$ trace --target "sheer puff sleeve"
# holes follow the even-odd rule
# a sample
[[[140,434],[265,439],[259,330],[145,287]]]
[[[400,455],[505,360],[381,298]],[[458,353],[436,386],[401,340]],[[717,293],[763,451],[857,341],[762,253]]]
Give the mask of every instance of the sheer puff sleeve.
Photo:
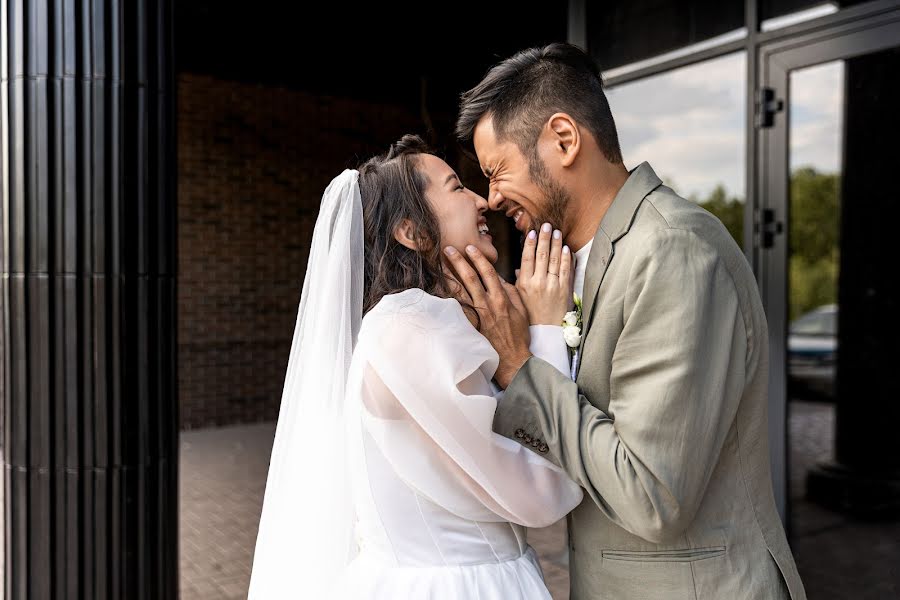
[[[548,526],[572,510],[582,499],[582,490],[560,468],[539,455],[491,430],[497,403],[489,385],[498,364],[498,356],[485,338],[470,324],[457,300],[437,298],[417,289],[386,296],[364,319],[358,342],[360,365],[359,387],[362,424],[401,479],[412,488],[458,516],[479,521],[508,521],[531,527]]]

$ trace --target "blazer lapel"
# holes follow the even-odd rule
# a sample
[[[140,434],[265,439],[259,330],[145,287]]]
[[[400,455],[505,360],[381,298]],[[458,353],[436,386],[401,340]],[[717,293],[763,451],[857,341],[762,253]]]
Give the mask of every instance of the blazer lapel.
[[[628,232],[640,205],[645,197],[662,183],[648,163],[644,162],[632,171],[625,183],[617,194],[602,220],[594,239],[588,260],[583,291],[582,337],[578,352],[579,357],[575,374],[576,379],[582,363],[581,357],[598,298],[601,284],[615,252],[615,243]]]

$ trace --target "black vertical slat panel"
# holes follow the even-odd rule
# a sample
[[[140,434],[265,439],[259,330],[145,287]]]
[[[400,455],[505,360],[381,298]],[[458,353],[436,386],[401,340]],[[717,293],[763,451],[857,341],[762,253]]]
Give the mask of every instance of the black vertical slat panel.
[[[159,565],[160,581],[164,582],[163,591],[179,588],[179,574],[177,569],[165,569],[166,564],[179,564],[179,521],[170,517],[179,514],[179,484],[178,473],[179,451],[178,443],[179,429],[178,404],[170,400],[177,397],[177,339],[173,334],[160,342],[162,356],[161,385],[165,391],[163,399],[170,412],[163,416],[160,423],[163,434],[166,453],[160,461],[161,472],[159,493],[160,503],[159,529],[163,534],[160,551],[164,556]],[[177,331],[177,290],[176,273],[174,264],[165,280],[160,302],[162,317],[159,331]],[[174,203],[170,203],[169,238],[168,242],[176,251],[171,253],[171,260],[175,260],[177,252],[177,233],[173,223],[176,219]],[[167,193],[169,198],[175,198],[175,182],[171,181]],[[165,126],[170,133],[174,131],[174,124]],[[174,160],[170,157],[169,165],[174,165]],[[170,119],[175,115],[174,111],[169,113]]]
[[[50,213],[52,217],[52,230],[50,240],[51,254],[49,267],[53,273],[65,273],[65,197],[64,192],[66,171],[64,165],[65,142],[63,133],[64,117],[64,103],[65,95],[62,78],[55,76],[47,81],[48,107],[48,134],[49,138],[48,153],[51,162],[48,166],[50,190]],[[54,40],[53,44],[55,48],[60,47],[60,40]],[[54,58],[54,66],[62,61]]]
[[[52,547],[51,532],[52,524],[49,493],[51,473],[44,469],[30,469],[28,473],[30,482],[29,499],[30,528],[28,532],[29,540],[29,563],[28,576],[29,600],[50,600],[52,588],[48,570]]]
[[[3,504],[4,534],[5,550],[15,546],[16,534],[12,508],[15,505],[6,498]],[[8,493],[14,489],[13,472],[8,466],[5,465],[2,474],[3,479],[4,491]],[[5,575],[2,588],[3,598],[7,599],[11,599],[15,597],[12,588],[14,578]],[[5,291],[5,284],[0,281],[0,291]],[[11,562],[5,559],[6,565]]]
[[[29,199],[26,209],[27,229],[29,241],[28,248],[29,273],[47,273],[49,269],[48,245],[49,241],[48,228],[49,211],[47,169],[48,165],[47,96],[47,78],[26,79],[25,91],[27,116],[26,135],[26,188]]]
[[[75,5],[76,14],[75,17],[75,23],[77,39],[76,43],[77,47],[77,69],[74,74],[81,78],[90,78],[92,72],[91,53],[91,24],[90,3],[84,0],[76,0]]]
[[[78,581],[81,598],[92,598],[96,596],[95,575],[95,525],[93,517],[94,496],[93,475],[89,470],[94,456],[93,401],[96,374],[92,332],[95,310],[96,287],[93,277],[93,214],[100,199],[93,196],[93,172],[92,149],[95,142],[93,138],[93,89],[90,78],[92,59],[90,43],[91,37],[91,16],[88,3],[82,1],[75,4],[75,79],[77,88],[75,133],[77,146],[78,218],[78,241],[79,337],[82,350],[79,357],[81,380],[80,392],[77,400],[79,440],[80,449],[78,462],[79,474],[78,488],[79,540],[80,544]]]
[[[27,312],[26,293],[26,278],[20,273],[11,275],[8,282],[8,295],[6,299],[10,314],[8,336],[11,368],[9,372],[7,393],[10,400],[5,404],[8,411],[4,419],[8,427],[4,442],[4,465],[7,476],[4,494],[7,515],[5,531],[5,556],[6,598],[17,600],[27,598],[28,538],[28,513],[13,508],[28,504],[28,471],[25,464],[27,453],[24,446],[27,440],[20,432],[27,431],[27,404],[21,400],[28,397],[28,372],[26,322],[22,316]]]
[[[109,282],[106,265],[108,256],[107,235],[110,198],[107,192],[107,179],[106,156],[121,149],[109,147],[106,131],[109,120],[107,90],[108,86],[103,67],[106,62],[104,1],[84,0],[91,13],[91,62],[93,126],[92,181],[95,198],[104,198],[104,205],[95,209],[92,227],[92,266],[95,308],[92,332],[95,358],[94,368],[93,427],[97,433],[94,437],[93,460],[94,470],[92,479],[94,522],[94,572],[95,584],[94,597],[100,600],[109,599],[109,577],[111,557],[108,552],[108,508],[107,471],[109,463],[107,453],[109,423],[107,416],[109,362],[107,338]]]
[[[77,565],[80,559],[79,547],[78,492],[79,459],[78,452],[78,412],[77,401],[79,397],[78,374],[77,304],[78,294],[78,280],[73,276],[66,276],[63,282],[64,296],[64,305],[62,329],[66,357],[64,391],[65,406],[59,414],[64,425],[64,433],[62,438],[57,438],[57,443],[65,449],[65,460],[56,467],[64,472],[63,487],[58,494],[63,505],[59,525],[60,535],[64,535],[65,539],[58,542],[64,557],[65,578],[59,585],[65,592],[61,596],[74,598],[78,597],[79,581]]]
[[[9,143],[10,151],[7,182],[9,187],[8,224],[11,231],[5,237],[8,241],[10,268],[9,295],[6,300],[10,316],[7,323],[8,331],[6,346],[10,354],[9,360],[10,370],[5,378],[9,400],[4,421],[8,429],[4,439],[4,459],[18,469],[27,465],[27,437],[14,433],[28,430],[28,405],[21,400],[28,397],[26,322],[22,317],[26,309],[25,278],[25,230],[24,141],[24,79],[17,79],[9,82]],[[20,480],[14,479],[14,483],[18,485]],[[16,519],[24,518],[15,514]]]
[[[95,515],[95,543],[97,544],[94,555],[95,585],[95,593],[93,597],[97,600],[110,600],[116,597],[109,595],[110,581],[110,572],[116,568],[114,557],[109,554],[107,541],[109,526],[109,508],[107,499],[108,469],[97,468],[92,471],[92,477],[95,493],[95,504],[93,508]]]
[[[26,75],[33,77],[46,77],[48,73],[48,13],[46,0],[30,0],[25,3],[25,53]]]
[[[58,4],[61,4],[61,14],[60,18],[57,22],[58,26],[62,32],[63,46],[62,52],[63,60],[63,75],[75,76],[77,72],[77,9],[78,0],[58,0]]]
[[[147,525],[148,521],[148,509],[147,502],[149,493],[147,475],[147,469],[151,461],[149,454],[150,397],[151,365],[149,360],[150,352],[149,344],[150,316],[148,281],[146,276],[137,275],[136,280],[137,302],[136,355],[138,359],[135,396],[137,408],[136,415],[136,424],[138,431],[138,458],[135,469],[137,480],[137,495],[136,499],[137,511],[136,533],[137,539],[137,570],[136,575],[139,581],[149,581],[148,577],[146,556],[149,538]],[[137,598],[141,600],[145,599],[146,587],[140,586]]]
[[[51,81],[59,81],[65,72],[65,63],[64,58],[65,48],[64,41],[65,30],[63,26],[63,20],[64,15],[63,6],[63,0],[47,0],[48,22],[48,33],[49,45],[47,49],[48,57],[48,71]]]
[[[89,81],[79,78],[76,82],[77,91],[75,128],[76,148],[77,215],[79,290],[79,335],[81,350],[79,358],[81,375],[81,389],[78,401],[79,411],[80,452],[79,467],[89,461],[93,454],[92,406],[94,370],[92,337],[93,309],[94,300],[91,263],[93,238],[92,225],[95,199],[92,192],[92,130],[90,125],[92,116],[91,104],[92,88]],[[85,547],[83,551],[89,551],[89,547]]]
[[[9,58],[2,85],[2,104],[9,123],[0,133],[7,151],[0,162],[8,194],[2,212],[0,343],[5,353],[0,368],[4,449],[6,598],[38,599],[177,598],[177,521],[176,238],[171,0],[6,0],[3,38]]]
[[[122,469],[114,468],[109,470],[109,487],[112,491],[109,508],[110,512],[110,556],[121,557],[125,555],[125,546],[123,542],[123,496],[120,492],[123,486],[122,477]],[[111,598],[125,598],[122,573],[122,569],[117,567],[111,571],[109,585]]]
[[[124,251],[123,220],[126,183],[122,163],[126,158],[120,150],[126,147],[124,143],[123,111],[124,97],[122,82],[122,55],[120,51],[125,45],[121,36],[123,16],[119,0],[112,0],[108,5],[106,39],[107,47],[112,50],[108,56],[108,143],[111,150],[108,165],[108,190],[109,196],[107,242],[109,258],[106,270],[108,279],[107,302],[109,311],[108,344],[109,387],[108,408],[111,436],[109,443],[110,470],[108,480],[108,507],[113,518],[107,531],[110,556],[127,556],[124,520],[127,514],[123,505],[126,497],[121,469],[125,462],[121,442],[125,434],[121,405],[123,397],[123,324],[122,300],[124,288],[122,279]],[[120,567],[110,571],[110,598],[126,598],[124,568]]]
[[[79,451],[78,467],[80,475],[79,482],[79,533],[80,541],[79,560],[82,564],[79,570],[81,593],[85,598],[92,598],[96,596],[94,574],[95,524],[93,520],[94,491],[91,473],[94,443],[94,439],[97,434],[93,427],[93,415],[94,381],[96,377],[93,341],[94,311],[96,291],[94,275],[83,270],[84,256],[89,256],[90,245],[85,241],[91,239],[91,222],[90,213],[93,208],[93,199],[90,194],[91,172],[87,169],[79,171],[79,201],[82,206],[79,217],[79,255],[82,259],[82,270],[78,278],[78,313],[80,385],[77,399]],[[90,97],[90,85],[81,80],[78,87],[82,93],[82,102]],[[79,131],[82,137],[90,140],[90,135],[85,135],[84,121],[80,121]],[[89,166],[90,162],[81,154],[79,164]],[[86,112],[82,109],[78,114],[83,117]]]
[[[107,398],[108,356],[106,352],[106,320],[108,313],[106,289],[109,279],[106,275],[108,204],[95,207],[91,224],[92,248],[92,273],[94,281],[94,318],[91,332],[94,361],[94,389],[92,413],[92,429],[97,432],[93,447],[93,465],[102,468],[108,467],[107,452],[108,425],[107,418]],[[103,82],[95,81],[91,84],[93,109],[92,148],[92,198],[107,198],[106,129],[102,116],[106,115],[106,95]]]
[[[137,598],[139,588],[136,575],[136,564],[138,549],[138,542],[136,534],[136,524],[139,517],[137,510],[137,477],[134,470],[138,467],[130,466],[118,470],[121,481],[121,487],[123,491],[123,501],[121,505],[121,518],[119,522],[122,527],[122,562],[119,575],[120,580],[121,598]]]
[[[106,21],[108,0],[82,0],[89,6],[92,13],[91,39],[90,41],[92,49],[92,67],[90,72],[92,77],[101,80],[105,80],[107,75],[106,70],[107,56],[108,50],[106,46],[107,32],[108,25]]]
[[[56,140],[60,150],[59,155],[61,160],[58,166],[61,184],[61,205],[57,218],[63,231],[63,236],[59,251],[62,261],[58,268],[64,273],[75,275],[78,270],[78,220],[77,135],[77,82],[72,78],[67,77],[58,82],[61,96],[57,103],[61,106],[61,119],[56,128],[58,134]]]
[[[77,469],[67,469],[65,475],[65,485],[66,507],[65,513],[67,537],[66,544],[67,561],[66,566],[67,577],[65,583],[66,593],[64,597],[77,598],[85,597],[80,593],[81,587],[81,573],[83,566],[83,556],[80,551],[80,536],[79,532],[80,516],[78,501],[80,496],[81,471]]]
[[[109,423],[106,418],[107,386],[109,363],[107,343],[107,322],[108,318],[107,293],[107,285],[109,278],[102,274],[94,274],[92,280],[94,291],[94,316],[92,333],[95,361],[93,425],[95,431],[94,456],[92,462],[94,475],[93,480],[93,502],[92,506],[94,526],[92,533],[95,570],[95,598],[99,600],[106,598],[108,574],[107,565],[110,558],[108,552],[107,494],[105,473],[108,468],[107,445]]]
[[[7,16],[8,28],[7,34],[9,70],[11,79],[22,79],[26,74],[25,58],[26,56],[24,42],[26,34],[25,27],[25,0],[7,0],[7,6],[8,12]]]
[[[13,548],[10,548],[10,543],[8,538],[5,556],[6,564],[4,575],[7,579],[7,597],[16,600],[30,600],[29,586],[30,580],[28,568],[29,564],[27,551],[29,538],[27,515],[15,510],[16,507],[29,504],[28,483],[29,471],[25,469],[17,469],[12,472],[11,487],[6,490],[4,500],[10,508],[10,519],[7,523],[7,535],[12,537]]]
[[[53,312],[51,336],[54,341],[51,367],[53,371],[52,379],[55,383],[52,394],[52,428],[53,452],[52,461],[53,469],[48,471],[51,475],[52,522],[61,528],[65,526],[65,506],[64,469],[67,464],[65,405],[67,386],[67,337],[65,312],[67,296],[65,286],[72,278],[59,277],[51,280],[53,303]],[[60,542],[53,544],[51,561],[49,567],[52,571],[51,582],[61,587],[67,579],[66,566],[66,530],[54,534]],[[59,239],[59,228],[54,226],[54,238]],[[56,201],[58,187],[55,186],[54,195]]]
[[[8,219],[9,233],[5,236],[8,242],[10,273],[25,274],[26,216],[25,206],[26,194],[24,185],[26,160],[25,133],[25,78],[20,77],[9,80],[7,101],[9,108],[8,117],[8,133],[9,161],[6,172],[9,189],[9,210]],[[20,36],[11,33],[9,37],[12,46]],[[15,20],[10,18],[11,24]]]
[[[90,154],[91,172],[91,196],[95,199],[108,199],[105,193],[106,175],[105,162],[107,151],[106,123],[104,118],[107,114],[106,93],[107,83],[101,80],[91,80],[90,85],[91,91],[90,100],[92,117],[90,121],[92,145]],[[96,207],[92,214],[91,233],[92,238],[91,247],[91,272],[95,274],[102,274],[106,272],[106,223],[108,207],[106,202]]]

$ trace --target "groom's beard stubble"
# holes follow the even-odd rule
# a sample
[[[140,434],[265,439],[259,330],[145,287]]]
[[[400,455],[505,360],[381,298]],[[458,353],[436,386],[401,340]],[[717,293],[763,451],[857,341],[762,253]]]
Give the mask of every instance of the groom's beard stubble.
[[[550,223],[553,228],[565,231],[566,208],[570,204],[571,196],[560,184],[551,178],[539,157],[533,156],[529,162],[529,173],[536,186],[541,190],[545,201],[545,206],[541,213],[533,215],[536,221],[531,225],[537,232],[544,223]],[[526,232],[520,235],[520,245],[524,246]]]

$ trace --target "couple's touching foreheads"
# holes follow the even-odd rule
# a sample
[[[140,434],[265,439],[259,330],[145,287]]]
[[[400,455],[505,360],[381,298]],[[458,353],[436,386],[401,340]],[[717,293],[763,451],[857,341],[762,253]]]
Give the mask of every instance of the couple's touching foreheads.
[[[626,168],[598,67],[586,53],[571,44],[553,44],[520,52],[490,69],[479,85],[462,94],[456,134],[472,148],[489,187],[485,198],[466,188],[454,170],[414,135],[406,135],[387,152],[337,176],[325,190],[310,249],[270,466],[251,579],[250,600],[311,599],[550,599],[538,561],[527,541],[527,528],[547,526],[567,516],[571,599],[802,599],[806,597],[776,508],[771,482],[767,433],[768,338],[766,320],[751,267],[720,221],[664,185],[647,162]],[[499,257],[486,222],[487,211],[500,211],[513,221],[525,240],[515,281],[505,281],[493,268]]]

